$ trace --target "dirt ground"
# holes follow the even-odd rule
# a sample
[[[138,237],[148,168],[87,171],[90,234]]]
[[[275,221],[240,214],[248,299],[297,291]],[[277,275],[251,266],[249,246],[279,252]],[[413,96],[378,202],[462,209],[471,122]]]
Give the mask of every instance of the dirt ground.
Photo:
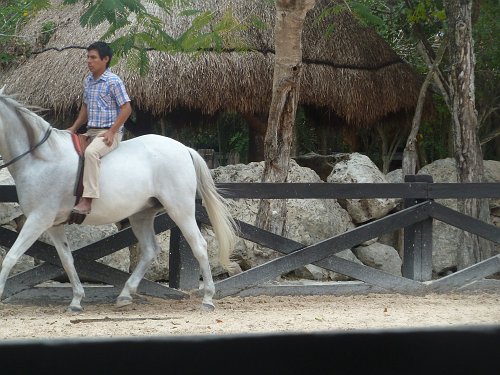
[[[84,303],[84,313],[76,315],[65,312],[67,304],[0,303],[0,339],[27,339],[40,338],[150,336],[195,335],[324,331],[342,331],[368,329],[465,326],[476,325],[500,325],[500,293],[468,293],[456,294],[432,294],[425,296],[411,296],[392,294],[376,294],[345,296],[298,296],[276,297],[263,296],[253,297],[230,297],[215,301],[217,310],[209,313],[200,309],[201,299],[194,297],[188,300],[177,301],[143,297],[135,304],[118,309],[111,303]]]

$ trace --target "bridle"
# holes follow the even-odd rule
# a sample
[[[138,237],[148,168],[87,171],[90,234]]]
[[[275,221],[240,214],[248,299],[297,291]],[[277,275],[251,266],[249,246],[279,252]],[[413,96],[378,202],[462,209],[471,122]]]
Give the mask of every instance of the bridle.
[[[44,143],[48,139],[51,134],[52,128],[53,127],[49,126],[44,136],[37,144],[33,146],[27,151],[16,157],[10,161],[0,166],[0,170],[9,166],[13,164],[25,156],[29,154]]]

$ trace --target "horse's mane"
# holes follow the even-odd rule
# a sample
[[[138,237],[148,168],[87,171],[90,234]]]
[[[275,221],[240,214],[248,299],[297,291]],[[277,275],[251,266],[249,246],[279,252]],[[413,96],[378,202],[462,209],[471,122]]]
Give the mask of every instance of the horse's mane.
[[[5,86],[0,89],[0,99],[6,106],[11,107],[16,114],[27,134],[29,147],[33,147],[40,140],[43,135],[51,125],[40,116],[37,114],[46,110],[40,107],[23,105],[17,100],[15,95],[11,95],[5,94],[4,90]],[[51,146],[55,146],[55,140],[52,136],[47,141]],[[34,155],[40,158],[35,149]]]

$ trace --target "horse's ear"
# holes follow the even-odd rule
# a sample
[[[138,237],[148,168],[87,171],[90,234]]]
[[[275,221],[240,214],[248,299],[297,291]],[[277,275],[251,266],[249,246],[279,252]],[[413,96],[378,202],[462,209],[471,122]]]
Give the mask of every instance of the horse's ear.
[[[3,85],[0,89],[0,95],[3,95],[4,94],[4,90],[6,86],[7,85]]]

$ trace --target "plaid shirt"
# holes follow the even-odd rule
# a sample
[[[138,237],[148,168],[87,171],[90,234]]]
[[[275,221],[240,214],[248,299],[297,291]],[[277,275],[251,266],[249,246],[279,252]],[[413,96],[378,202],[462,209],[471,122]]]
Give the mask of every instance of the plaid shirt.
[[[94,128],[108,128],[112,126],[120,111],[120,107],[124,104],[131,101],[129,97],[122,81],[117,75],[108,69],[95,81],[91,73],[85,78],[84,85],[84,102],[87,106],[88,119],[87,126]]]

